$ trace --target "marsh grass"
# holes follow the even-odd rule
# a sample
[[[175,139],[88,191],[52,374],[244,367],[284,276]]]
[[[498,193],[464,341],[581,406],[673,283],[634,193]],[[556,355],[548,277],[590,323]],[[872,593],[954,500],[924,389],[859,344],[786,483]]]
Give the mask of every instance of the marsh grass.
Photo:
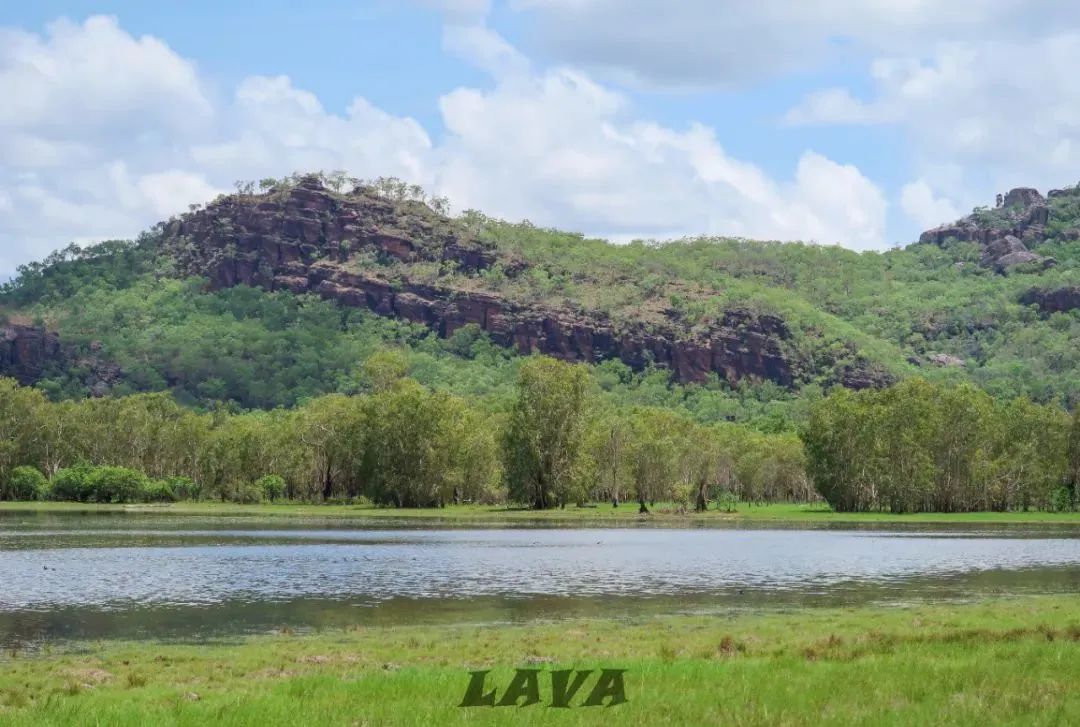
[[[1029,597],[963,605],[878,609],[808,609],[764,615],[672,616],[631,621],[597,620],[486,626],[359,628],[302,635],[276,634],[211,645],[143,643],[84,644],[45,656],[20,656],[0,662],[0,723],[14,725],[267,725],[618,724],[1078,724],[1080,715],[1080,598]],[[614,707],[585,708],[580,694],[570,710],[550,708],[550,680],[541,675],[541,704],[525,708],[458,708],[471,669],[492,669],[488,685],[506,688],[515,667],[552,669],[625,668],[628,703]]]

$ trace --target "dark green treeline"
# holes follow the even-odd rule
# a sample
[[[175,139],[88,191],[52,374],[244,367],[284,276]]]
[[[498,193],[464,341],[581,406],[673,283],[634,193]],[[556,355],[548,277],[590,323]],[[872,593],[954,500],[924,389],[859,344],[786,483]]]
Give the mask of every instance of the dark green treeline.
[[[768,434],[731,423],[703,425],[668,409],[613,406],[598,395],[587,369],[538,356],[521,365],[515,396],[507,409],[487,409],[480,403],[426,387],[406,377],[407,363],[393,350],[372,355],[364,366],[365,394],[321,396],[295,408],[241,413],[192,411],[163,393],[51,403],[43,393],[0,378],[0,499],[63,499],[96,502],[164,501],[190,499],[254,502],[283,498],[314,502],[366,501],[400,507],[427,507],[462,502],[518,504],[541,509],[586,502],[633,502],[642,511],[658,500],[700,510],[737,501],[809,501],[823,496],[836,510],[951,511],[1073,508],[1080,474],[1080,417],[1022,399],[1002,404],[972,386],[949,387],[912,379],[883,391],[837,391],[815,403],[801,433]]]

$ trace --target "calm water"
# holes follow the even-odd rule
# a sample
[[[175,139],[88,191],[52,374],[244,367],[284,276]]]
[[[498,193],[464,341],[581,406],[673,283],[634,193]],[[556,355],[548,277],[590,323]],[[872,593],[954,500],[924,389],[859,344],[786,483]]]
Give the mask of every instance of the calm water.
[[[269,519],[116,514],[4,513],[0,515],[0,646],[32,647],[54,639],[114,637],[202,639],[282,628],[449,621],[488,622],[586,615],[641,615],[655,613],[967,598],[989,594],[1080,593],[1080,532],[1076,529],[934,529],[902,530],[771,529],[537,528],[461,529],[388,528],[385,522],[346,525]]]

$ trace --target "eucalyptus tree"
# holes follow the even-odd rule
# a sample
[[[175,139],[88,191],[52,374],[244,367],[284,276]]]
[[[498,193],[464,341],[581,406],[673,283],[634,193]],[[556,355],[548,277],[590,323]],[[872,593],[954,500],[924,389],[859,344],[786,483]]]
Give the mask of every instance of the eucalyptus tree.
[[[581,492],[582,443],[585,430],[590,379],[586,368],[544,357],[536,357],[521,365],[517,387],[517,396],[511,409],[502,444],[505,475],[510,500],[525,503],[536,509],[545,509],[565,504]]]

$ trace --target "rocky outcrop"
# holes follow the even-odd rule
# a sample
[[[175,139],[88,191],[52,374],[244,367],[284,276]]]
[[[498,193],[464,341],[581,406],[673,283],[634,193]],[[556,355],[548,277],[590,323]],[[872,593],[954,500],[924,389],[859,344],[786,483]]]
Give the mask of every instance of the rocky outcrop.
[[[326,190],[317,179],[306,179],[297,187],[274,196],[229,196],[168,226],[164,245],[176,259],[181,273],[206,276],[215,289],[240,284],[315,294],[348,306],[363,307],[382,315],[424,324],[444,337],[469,323],[478,326],[496,342],[524,353],[538,352],[566,360],[592,362],[615,358],[638,370],[652,363],[669,367],[681,382],[701,382],[713,372],[732,382],[749,376],[791,387],[796,381],[795,367],[784,351],[790,332],[781,318],[731,309],[707,332],[696,331],[671,316],[669,321],[615,325],[603,313],[513,301],[484,288],[475,274],[495,264],[496,249],[468,236],[459,225],[414,202],[411,208],[362,192],[343,196]],[[371,261],[451,265],[477,285],[455,285],[421,282],[409,278],[410,266],[379,266]],[[889,382],[883,374],[856,369],[849,373],[852,383],[869,386]],[[520,261],[499,259],[504,271],[521,272],[523,265]]]
[[[1045,264],[1049,259],[1031,252],[1023,242],[1013,235],[1007,235],[992,241],[985,247],[979,263],[985,267],[994,268],[998,273],[1005,272],[1010,268],[1021,264],[1032,263]]]
[[[980,263],[1003,274],[1017,265],[1032,263],[1046,268],[1057,264],[1053,259],[1033,253],[1029,248],[1046,240],[1046,228],[1050,215],[1050,207],[1038,191],[1030,188],[1016,188],[999,197],[998,206],[992,210],[982,210],[954,223],[944,225],[922,233],[919,243],[942,245],[950,239],[978,244],[984,247]]]
[[[47,367],[62,360],[63,354],[58,335],[39,326],[14,324],[3,327],[0,337],[0,376],[13,378],[23,385],[31,385],[40,380]]]
[[[1071,310],[1080,309],[1080,285],[1053,289],[1032,288],[1021,296],[1020,302],[1025,305],[1035,305],[1043,312],[1047,314],[1058,312],[1066,312]]]
[[[726,312],[722,325],[713,329],[708,336],[682,336],[676,327],[653,329],[643,324],[617,328],[603,314],[515,303],[491,292],[461,290],[434,285],[392,282],[367,271],[350,272],[332,264],[318,263],[304,270],[293,264],[272,279],[270,287],[287,289],[296,293],[311,292],[348,306],[368,308],[378,314],[423,324],[445,337],[466,325],[475,324],[497,343],[525,353],[541,353],[566,360],[592,362],[615,358],[638,370],[652,362],[669,367],[681,382],[701,382],[713,371],[732,382],[750,376],[790,386],[794,383],[794,372],[780,345],[791,334],[781,319],[771,316],[755,316],[737,311]],[[255,279],[238,281],[254,285]]]
[[[26,386],[34,385],[43,379],[67,371],[75,370],[80,372],[79,381],[92,396],[99,397],[107,395],[115,384],[123,380],[124,374],[121,368],[102,355],[100,344],[96,342],[91,343],[88,350],[79,350],[75,347],[63,343],[59,334],[44,327],[20,323],[11,323],[0,329],[0,377],[11,377]]]
[[[963,367],[965,363],[964,359],[949,354],[941,353],[932,353],[926,358],[930,363],[942,367]]]
[[[221,198],[202,211],[172,222],[166,232],[167,245],[182,273],[207,276],[215,287],[227,287],[242,283],[271,287],[275,277],[286,276],[322,260],[342,264],[357,256],[367,255],[406,263],[431,262],[452,264],[462,271],[475,272],[491,266],[496,258],[492,247],[466,235],[459,226],[417,201],[394,201],[364,190],[346,196],[328,191],[316,177],[308,177],[289,190],[260,196],[230,196]]]

